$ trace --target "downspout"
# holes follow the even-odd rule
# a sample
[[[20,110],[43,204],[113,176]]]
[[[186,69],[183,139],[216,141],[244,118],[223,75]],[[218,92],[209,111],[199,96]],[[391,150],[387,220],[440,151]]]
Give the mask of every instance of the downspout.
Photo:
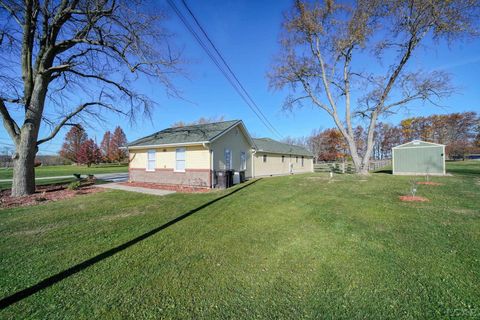
[[[128,146],[126,147],[128,158],[128,178],[127,182],[130,182],[130,155],[129,151]]]
[[[212,151],[210,147],[207,148],[206,142],[202,142],[202,146],[206,149],[209,150],[210,162],[210,188],[213,188],[214,174],[213,163],[214,165],[213,158],[213,149]]]
[[[255,165],[254,167],[255,159],[255,155],[257,151],[254,149],[252,149],[252,161],[251,159],[252,163],[252,178],[255,178]]]

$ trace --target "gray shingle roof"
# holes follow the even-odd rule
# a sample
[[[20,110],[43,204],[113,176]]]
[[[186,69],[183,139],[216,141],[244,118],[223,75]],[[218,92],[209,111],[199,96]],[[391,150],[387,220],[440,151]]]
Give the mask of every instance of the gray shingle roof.
[[[289,154],[307,156],[313,156],[313,154],[309,151],[303,147],[279,142],[269,138],[256,138],[258,139],[253,139],[258,151],[263,152],[268,152],[287,155]]]
[[[232,120],[228,121],[205,124],[171,128],[164,129],[151,135],[141,138],[127,144],[128,147],[151,146],[155,145],[174,144],[196,143],[209,141],[242,121],[238,120]]]

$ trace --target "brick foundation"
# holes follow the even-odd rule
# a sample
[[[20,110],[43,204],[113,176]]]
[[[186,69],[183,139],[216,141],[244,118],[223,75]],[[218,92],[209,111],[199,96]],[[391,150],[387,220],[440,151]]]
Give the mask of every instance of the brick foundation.
[[[210,187],[211,174],[209,169],[188,169],[184,172],[176,172],[172,169],[157,169],[154,171],[147,171],[144,169],[129,168],[129,180],[135,182],[140,182],[153,183],[167,185],[173,185],[188,186],[208,188]]]

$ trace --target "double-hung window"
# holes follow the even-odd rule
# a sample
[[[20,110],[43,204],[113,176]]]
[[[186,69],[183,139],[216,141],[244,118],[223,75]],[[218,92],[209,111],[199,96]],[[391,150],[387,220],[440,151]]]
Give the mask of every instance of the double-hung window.
[[[241,152],[240,157],[240,170],[246,170],[246,152]]]
[[[231,170],[232,168],[232,157],[231,150],[229,149],[225,149],[225,155],[224,153],[225,159],[225,170]]]
[[[304,156],[302,156],[301,159],[301,166],[304,167]]]
[[[267,161],[267,156],[265,153],[263,156],[263,162],[266,163]]]
[[[147,153],[147,171],[155,171],[155,160],[156,154],[155,150],[148,150]]]
[[[283,154],[281,158],[282,163],[284,163],[285,159],[285,157]]]
[[[177,148],[176,151],[176,160],[175,171],[178,172],[185,172],[185,148]]]

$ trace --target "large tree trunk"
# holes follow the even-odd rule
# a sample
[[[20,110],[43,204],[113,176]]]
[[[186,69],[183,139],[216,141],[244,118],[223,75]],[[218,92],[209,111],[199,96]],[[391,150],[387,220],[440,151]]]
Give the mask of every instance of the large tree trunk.
[[[23,126],[20,130],[19,139],[16,145],[16,150],[14,156],[13,179],[11,195],[15,197],[28,195],[35,193],[35,173],[34,162],[36,154],[38,150],[37,142],[41,118],[44,108],[45,98],[47,91],[48,80],[40,74],[36,78],[31,98],[26,108],[25,119]]]
[[[28,128],[24,126],[21,136],[21,140],[17,146],[13,159],[13,179],[11,195],[15,197],[28,195],[35,193],[35,174],[34,163],[36,152],[36,137],[35,130],[32,128]],[[33,125],[29,126],[33,127]]]

